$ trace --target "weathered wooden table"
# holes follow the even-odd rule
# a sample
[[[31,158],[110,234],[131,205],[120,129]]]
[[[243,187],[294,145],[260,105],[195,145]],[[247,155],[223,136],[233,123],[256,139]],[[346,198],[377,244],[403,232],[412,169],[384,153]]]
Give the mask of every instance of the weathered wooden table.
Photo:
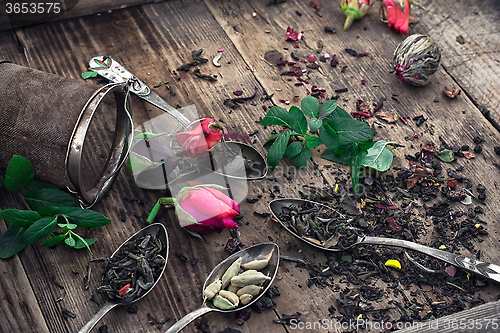
[[[394,167],[407,167],[406,154],[412,154],[428,141],[439,143],[440,136],[450,143],[474,146],[472,139],[478,135],[486,140],[483,152],[473,160],[460,159],[444,168],[464,168],[462,173],[474,183],[488,186],[484,217],[489,233],[476,247],[485,261],[500,264],[498,225],[500,195],[497,185],[500,173],[493,147],[500,145],[500,132],[483,115],[481,106],[486,104],[491,120],[499,119],[498,90],[499,62],[498,23],[499,7],[486,1],[421,1],[428,11],[413,10],[420,20],[410,31],[428,33],[436,39],[443,51],[442,65],[430,83],[422,88],[404,86],[389,71],[393,50],[405,37],[391,31],[378,19],[376,2],[370,13],[346,32],[342,30],[344,17],[337,2],[323,1],[317,14],[307,1],[291,0],[268,7],[268,0],[242,1],[214,0],[172,0],[98,13],[93,1],[77,15],[91,14],[34,26],[0,32],[0,57],[21,65],[77,79],[85,71],[89,59],[97,55],[110,55],[151,86],[162,84],[154,90],[172,106],[195,104],[200,116],[209,116],[221,122],[227,132],[255,133],[253,147],[266,154],[263,144],[273,129],[263,127],[256,121],[265,114],[261,105],[272,106],[271,101],[260,101],[264,90],[273,95],[272,102],[286,107],[279,99],[289,100],[296,106],[293,97],[303,98],[313,84],[326,89],[327,96],[334,96],[334,90],[348,87],[348,92],[340,94],[339,104],[351,113],[358,98],[370,104],[386,96],[384,109],[408,118],[424,114],[429,126],[418,128],[420,138],[413,138],[411,130],[401,122],[376,127],[376,138],[405,143],[408,147],[395,150]],[[60,245],[52,249],[33,244],[11,259],[0,261],[0,332],[77,332],[105,300],[95,290],[100,282],[101,264],[90,259],[108,256],[124,240],[145,225],[141,218],[164,192],[139,189],[126,169],[122,169],[110,194],[93,208],[113,220],[108,226],[91,231],[98,239],[91,256],[86,250],[75,251]],[[192,237],[179,228],[173,211],[162,210],[157,220],[167,225],[170,241],[170,255],[165,275],[149,295],[137,303],[137,314],[129,314],[126,307],[119,307],[108,314],[94,330],[105,323],[111,332],[156,332],[166,330],[173,322],[201,305],[201,287],[207,275],[216,264],[229,255],[222,250],[230,236],[228,232],[208,235],[205,242]],[[296,240],[271,220],[253,214],[267,212],[272,188],[279,187],[278,197],[297,197],[301,185],[332,186],[337,182],[335,171],[345,175],[347,168],[321,159],[319,150],[315,150],[309,167],[291,176],[270,173],[266,179],[249,184],[249,197],[263,196],[257,203],[243,202],[239,231],[245,246],[271,240],[279,245],[283,255],[309,260],[314,264],[325,263],[327,255]],[[311,325],[325,319],[336,319],[329,311],[339,297],[339,289],[308,287],[309,271],[293,262],[282,261],[275,284],[281,292],[274,310],[256,313],[242,326],[236,325],[233,315],[212,313],[206,316],[213,333],[231,327],[246,332],[289,332],[290,328],[272,322],[280,315],[301,312],[300,321]],[[276,50],[289,59],[291,50],[303,57],[314,52],[321,39],[324,52],[337,55],[341,64],[335,68],[320,62],[321,70],[312,71],[307,79],[309,85],[298,86],[281,75],[274,64],[263,59],[266,52]],[[383,302],[373,302],[376,309],[388,307],[388,300],[418,304],[421,318],[430,311],[433,292],[416,285],[398,294],[388,290],[386,284],[375,276],[371,284],[384,289]],[[178,67],[191,59],[191,51],[201,48],[210,60],[223,48],[222,67],[214,67],[210,62],[202,66],[202,71],[219,76],[217,82],[208,82],[183,71],[177,81],[173,73]],[[487,319],[498,319],[498,286],[492,284],[470,297],[481,299],[487,304],[456,314],[453,318],[477,319],[484,325]],[[238,89],[249,95],[257,88],[258,92],[254,105],[248,102],[233,110],[222,103]],[[134,98],[137,108],[135,118],[158,116],[162,112]],[[21,208],[18,197],[1,190],[0,208]],[[284,37],[288,26],[305,34],[297,50]],[[452,101],[443,96],[442,88],[459,85],[465,93]],[[442,332],[455,329],[442,320],[424,328]],[[344,52],[345,47],[369,53],[369,57],[355,58]],[[149,315],[160,321],[169,318],[161,330],[149,323]],[[84,277],[88,264],[93,268],[89,288],[85,288]],[[401,317],[396,307],[386,312],[394,319]],[[423,243],[433,237],[432,223],[427,223],[429,238],[419,240]],[[62,308],[75,313],[76,318],[64,318]],[[324,32],[324,26],[337,27],[336,34]],[[336,276],[340,289],[346,288],[346,281]],[[456,43],[457,35],[464,35],[465,45]],[[333,327],[307,331],[342,331]],[[195,324],[190,324],[183,331],[196,332]],[[168,91],[164,83],[168,81],[175,95]],[[292,169],[291,164],[282,161],[282,167]],[[6,224],[1,222],[0,232],[6,231]],[[127,212],[123,222],[119,210]],[[464,248],[463,255],[475,256]],[[451,302],[451,297],[442,297],[442,301]],[[389,96],[397,95],[399,103]],[[141,198],[142,204],[131,198]]]

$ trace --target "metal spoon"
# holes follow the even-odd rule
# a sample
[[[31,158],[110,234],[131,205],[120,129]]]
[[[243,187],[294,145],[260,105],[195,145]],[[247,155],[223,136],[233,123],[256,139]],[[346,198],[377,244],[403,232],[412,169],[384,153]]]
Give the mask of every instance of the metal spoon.
[[[242,257],[242,264],[255,260],[263,259],[272,251],[273,251],[272,255],[267,266],[263,272],[268,272],[271,279],[264,283],[260,296],[265,293],[272,283],[276,275],[280,258],[278,245],[272,243],[261,243],[247,248],[232,255],[217,265],[208,276],[203,286],[203,291],[209,285],[217,279],[221,279],[227,269],[237,258]],[[258,296],[245,306],[240,306],[234,309],[228,310],[222,310],[217,308],[212,305],[211,301],[208,301],[199,308],[187,314],[168,329],[165,333],[174,333],[178,332],[191,322],[202,315],[212,311],[227,313],[238,311],[250,306],[261,297]]]
[[[299,208],[307,203],[315,205],[319,209],[333,212],[342,218],[342,215],[333,209],[320,203],[299,199],[277,199],[269,203],[270,210],[278,222],[290,233],[302,241],[310,245],[323,250],[337,252],[342,251],[355,246],[363,244],[369,244],[391,246],[399,247],[417,251],[463,269],[469,272],[496,282],[500,282],[500,266],[459,255],[433,248],[409,241],[389,238],[364,236],[357,236],[357,240],[347,247],[339,248],[331,247],[327,248],[323,246],[314,243],[300,236],[295,232],[291,230],[287,224],[282,221],[279,217],[283,210],[291,207],[295,207]]]
[[[90,332],[100,319],[106,315],[110,310],[119,305],[127,305],[135,302],[141,299],[149,293],[155,286],[162,276],[166,267],[168,255],[168,249],[169,245],[167,232],[165,226],[159,223],[154,223],[140,230],[129,238],[123,243],[120,246],[111,256],[111,258],[126,244],[135,239],[140,238],[148,234],[156,235],[157,237],[165,246],[162,253],[165,259],[164,265],[159,276],[151,287],[144,294],[130,302],[122,302],[115,300],[108,299],[98,312],[92,316],[90,320],[80,329],[79,333],[86,333]]]

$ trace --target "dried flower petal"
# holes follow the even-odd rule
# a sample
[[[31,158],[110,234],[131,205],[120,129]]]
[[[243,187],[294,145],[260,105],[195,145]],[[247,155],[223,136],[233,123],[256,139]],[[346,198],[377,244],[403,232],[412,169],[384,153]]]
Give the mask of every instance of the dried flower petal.
[[[447,266],[445,269],[445,271],[449,276],[454,277],[456,273],[456,271],[457,271],[455,266]]]
[[[288,27],[287,29],[285,41],[293,41],[298,42],[301,40],[303,32],[294,32],[292,28]]]
[[[389,267],[398,268],[396,269],[401,269],[401,265],[399,261],[397,260],[392,259],[387,261],[386,260],[385,266]]]
[[[388,228],[394,232],[396,232],[402,230],[401,228],[395,220],[395,219],[391,217],[387,217],[385,221],[386,221]]]
[[[358,55],[358,52],[352,49],[348,48],[346,48],[345,51],[351,55],[355,57]]]
[[[389,123],[393,123],[397,121],[398,117],[396,114],[392,113],[384,112],[374,112],[375,116],[376,116],[381,119],[386,121]],[[384,104],[382,103],[381,103],[382,105]],[[375,109],[373,110],[375,111]]]
[[[470,159],[475,158],[475,154],[471,152],[467,151],[458,151],[461,153],[468,159]]]
[[[453,99],[461,93],[461,90],[457,88],[453,87],[450,90],[448,87],[444,87],[443,93],[448,97]]]
[[[238,91],[233,91],[233,94],[237,96],[239,96],[243,94],[243,91],[241,90],[236,90]]]

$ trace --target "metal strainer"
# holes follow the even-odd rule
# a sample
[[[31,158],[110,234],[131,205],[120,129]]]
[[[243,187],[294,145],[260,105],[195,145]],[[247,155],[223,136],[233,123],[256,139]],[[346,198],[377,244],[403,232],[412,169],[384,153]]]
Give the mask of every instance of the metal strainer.
[[[129,150],[130,139],[133,128],[132,120],[128,110],[131,107],[127,82],[109,84],[101,88],[93,84],[40,71],[10,63],[6,61],[0,61],[0,168],[6,168],[13,155],[19,155],[28,159],[33,165],[37,179],[62,187],[66,187],[78,193],[83,204],[92,205],[109,190]]]

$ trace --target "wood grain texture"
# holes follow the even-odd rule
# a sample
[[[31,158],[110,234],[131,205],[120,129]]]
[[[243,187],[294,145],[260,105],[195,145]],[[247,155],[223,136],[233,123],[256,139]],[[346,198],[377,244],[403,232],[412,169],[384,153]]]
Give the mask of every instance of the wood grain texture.
[[[437,41],[442,52],[442,65],[454,79],[459,87],[472,98],[474,103],[485,107],[490,110],[490,116],[496,124],[500,124],[500,97],[498,93],[500,89],[500,45],[498,41],[500,37],[500,4],[496,1],[424,1],[422,3],[428,11],[415,10],[415,14],[421,22],[415,26],[414,31],[430,35]],[[457,40],[457,36],[462,36],[465,43],[461,45]],[[497,125],[497,130],[500,130],[500,126]]]
[[[413,153],[429,139],[439,144],[439,135],[452,145],[472,144],[472,138],[479,135],[486,140],[483,153],[473,160],[459,160],[443,167],[465,167],[463,172],[475,185],[482,183],[488,187],[484,221],[497,221],[500,217],[496,204],[500,199],[500,194],[493,183],[500,173],[492,163],[497,159],[492,147],[500,144],[500,136],[465,95],[450,101],[441,95],[442,87],[455,82],[443,69],[439,70],[429,85],[422,88],[405,87],[389,72],[393,49],[404,37],[392,32],[378,20],[375,10],[345,33],[341,29],[344,18],[337,3],[322,4],[319,17],[307,3],[297,0],[274,6],[267,6],[268,1],[188,0],[156,3],[116,11],[0,33],[0,57],[41,70],[78,79],[90,58],[97,55],[110,55],[148,84],[172,106],[195,105],[200,117],[210,116],[223,124],[226,131],[244,134],[259,132],[252,137],[255,148],[265,153],[264,143],[274,127],[263,128],[257,121],[266,114],[261,106],[270,107],[273,103],[261,100],[264,91],[275,94],[272,101],[287,108],[278,99],[302,98],[313,84],[324,87],[329,98],[335,94],[333,90],[348,87],[348,92],[340,94],[339,104],[349,112],[354,111],[356,100],[361,99],[370,104],[385,96],[384,110],[395,112],[409,119],[422,113],[428,121],[418,129],[419,138],[414,140],[411,129],[400,122],[386,127],[376,127],[376,138],[404,142],[408,147],[395,151],[395,167],[407,167],[404,155]],[[113,220],[107,227],[92,230],[88,236],[100,238],[92,248],[93,256],[84,251],[73,251],[60,246],[50,250],[37,245],[30,246],[18,256],[27,277],[22,283],[33,291],[17,296],[8,291],[11,298],[27,300],[35,298],[46,327],[40,331],[61,332],[76,332],[100,307],[89,300],[92,296],[102,305],[104,298],[96,293],[102,271],[101,262],[89,263],[90,259],[108,256],[126,238],[145,225],[144,218],[158,197],[166,195],[165,191],[151,191],[138,188],[127,169],[122,169],[109,195],[93,208]],[[165,276],[148,296],[137,303],[138,314],[128,314],[127,307],[115,308],[96,327],[106,324],[116,332],[159,332],[157,327],[148,323],[148,312],[159,321],[170,317],[163,329],[201,305],[201,288],[207,275],[217,263],[228,256],[222,249],[230,235],[227,231],[207,236],[205,243],[193,238],[179,228],[173,210],[163,209],[156,220],[167,225],[171,247]],[[272,197],[297,197],[302,184],[317,187],[332,185],[344,178],[349,169],[319,158],[323,149],[316,149],[308,168],[297,172],[287,160],[264,180],[248,183],[248,197],[263,196],[254,204],[242,202],[242,217],[239,230],[245,246],[271,240],[277,243],[284,255],[309,259],[313,264],[325,263],[328,256],[340,261],[339,256],[317,251],[295,239],[270,219],[255,216],[254,212],[265,213]],[[281,293],[275,310],[256,314],[242,326],[235,325],[234,316],[214,313],[206,316],[213,332],[219,332],[228,326],[246,332],[282,332],[290,330],[271,321],[278,315],[302,312],[301,321],[313,323],[323,319],[336,319],[328,311],[349,284],[339,275],[334,280],[340,289],[308,287],[309,271],[285,260],[280,266],[275,283]],[[317,40],[322,40],[324,53],[337,54],[341,63],[335,68],[321,62],[322,72],[312,71],[305,76],[310,85],[295,86],[295,80],[288,81],[274,65],[264,59],[265,52],[275,50],[290,60],[291,50],[302,58],[315,52]],[[179,72],[181,79],[176,81],[174,73],[181,64],[191,61],[191,51],[201,49],[210,62],[199,66],[202,72],[217,75],[217,82],[207,82],[189,73]],[[489,222],[487,229],[491,234],[475,247],[482,252],[482,260],[500,263],[500,252],[497,247],[499,226]],[[134,123],[138,124],[163,113],[134,97]],[[257,97],[233,110],[223,105],[224,99],[233,97],[234,90],[244,90],[244,96],[251,95],[257,87]],[[387,283],[375,277],[373,285],[384,289],[385,300],[374,305],[378,309],[386,308],[388,299],[404,303],[402,294],[389,291]],[[305,39],[297,49],[283,39],[288,25],[304,33]],[[432,292],[415,285],[403,292],[409,299],[411,291],[419,291],[415,301],[424,304],[421,317],[431,308],[422,292],[433,298]],[[495,301],[499,288],[491,285],[479,294],[487,302]],[[344,51],[345,47],[371,53],[369,57],[353,58]],[[88,264],[93,268],[89,289],[85,289],[83,280]],[[427,235],[418,241],[428,244],[435,234],[429,221]],[[19,311],[1,310],[21,320],[33,320]],[[218,68],[211,61],[221,47],[224,51]],[[78,315],[73,319],[64,319],[61,314],[62,307]],[[337,27],[338,32],[334,35],[323,32],[324,25]],[[0,315],[0,327],[12,325]],[[182,332],[198,332],[193,323]],[[398,310],[388,310],[391,317],[400,318]],[[61,302],[55,302],[64,290],[67,294]],[[170,82],[174,96],[166,88],[164,82]],[[126,213],[125,221],[121,220],[120,209]],[[397,93],[400,104],[390,98]],[[21,332],[23,327],[12,326],[14,331]],[[343,66],[348,66],[345,73],[340,72]],[[463,255],[474,256],[465,249]],[[424,221],[426,215],[416,212]],[[2,271],[6,263],[0,260]]]

